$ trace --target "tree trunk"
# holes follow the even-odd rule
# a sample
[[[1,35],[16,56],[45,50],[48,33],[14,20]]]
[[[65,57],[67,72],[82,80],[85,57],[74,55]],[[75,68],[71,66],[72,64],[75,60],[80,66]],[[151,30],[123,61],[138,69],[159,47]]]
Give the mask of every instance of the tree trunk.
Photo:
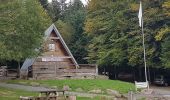
[[[157,78],[156,77],[156,69],[154,68],[153,70],[154,74],[154,78],[153,79]]]
[[[117,73],[116,66],[114,66],[114,74],[116,80],[117,78]]]
[[[106,75],[106,70],[104,65],[104,75]]]
[[[18,60],[18,69],[17,74],[19,75],[17,75],[19,79],[20,77],[20,62]]]
[[[136,73],[135,68],[132,67],[132,69],[133,73],[132,71],[133,78],[134,80],[132,81],[136,81],[135,73],[135,71]]]
[[[148,66],[148,78],[149,84],[151,82],[150,75],[150,70]]]
[[[143,80],[142,79],[142,73],[141,69],[143,68],[140,67],[138,68],[139,72],[139,81]]]

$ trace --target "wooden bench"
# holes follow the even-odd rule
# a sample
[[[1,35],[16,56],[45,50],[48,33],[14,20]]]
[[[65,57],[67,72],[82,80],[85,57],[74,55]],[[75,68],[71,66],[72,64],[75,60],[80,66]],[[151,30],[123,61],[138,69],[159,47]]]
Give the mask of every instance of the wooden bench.
[[[137,89],[144,89],[148,88],[148,82],[139,82],[135,81],[135,87],[137,92]]]
[[[30,96],[28,97],[20,96],[20,100],[34,100],[34,97]]]

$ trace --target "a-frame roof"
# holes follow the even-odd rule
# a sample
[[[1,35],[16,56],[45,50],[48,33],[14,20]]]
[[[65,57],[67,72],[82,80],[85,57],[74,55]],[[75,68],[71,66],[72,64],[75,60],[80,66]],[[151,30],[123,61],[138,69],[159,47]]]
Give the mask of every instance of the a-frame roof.
[[[60,34],[58,30],[54,24],[52,24],[45,32],[45,40],[49,37],[52,31],[54,31],[59,38],[59,40],[62,44],[68,54],[71,58],[70,58],[77,68],[78,66],[78,64],[73,56],[71,52],[67,46],[64,40]],[[28,57],[24,62],[21,68],[21,70],[27,70],[29,66],[30,66],[34,63],[35,59],[36,58],[29,59]]]
[[[45,32],[45,38],[48,38],[53,30],[54,30],[56,34],[59,38],[59,39],[67,52],[69,55],[70,57],[71,55],[71,59],[76,66],[78,66],[78,64],[72,54],[65,42],[61,35],[60,34],[58,30],[54,24],[52,24]]]

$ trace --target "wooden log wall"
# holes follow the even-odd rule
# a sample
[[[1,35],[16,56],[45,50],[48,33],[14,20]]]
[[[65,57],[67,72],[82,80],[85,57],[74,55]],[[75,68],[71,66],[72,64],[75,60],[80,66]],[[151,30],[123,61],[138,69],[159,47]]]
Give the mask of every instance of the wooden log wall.
[[[87,65],[83,64],[85,65],[79,65],[79,68],[76,69],[75,65],[71,64],[70,65],[62,63],[63,64],[56,62],[38,62],[38,61],[34,63],[32,67],[33,69],[32,68],[33,74],[33,78],[38,79],[46,79],[50,78],[54,79],[56,77],[71,77],[84,76],[82,77],[91,76],[96,76],[97,74],[97,69],[96,71],[97,66],[95,65],[91,65],[85,64]]]

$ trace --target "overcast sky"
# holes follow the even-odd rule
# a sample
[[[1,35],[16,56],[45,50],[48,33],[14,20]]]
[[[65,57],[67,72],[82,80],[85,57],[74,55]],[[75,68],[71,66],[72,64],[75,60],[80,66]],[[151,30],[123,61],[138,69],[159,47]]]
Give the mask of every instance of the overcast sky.
[[[86,0],[81,0],[83,3],[84,4],[86,5],[86,3],[87,5]],[[66,0],[66,2],[69,2],[71,0]],[[53,0],[48,0],[50,2]]]

